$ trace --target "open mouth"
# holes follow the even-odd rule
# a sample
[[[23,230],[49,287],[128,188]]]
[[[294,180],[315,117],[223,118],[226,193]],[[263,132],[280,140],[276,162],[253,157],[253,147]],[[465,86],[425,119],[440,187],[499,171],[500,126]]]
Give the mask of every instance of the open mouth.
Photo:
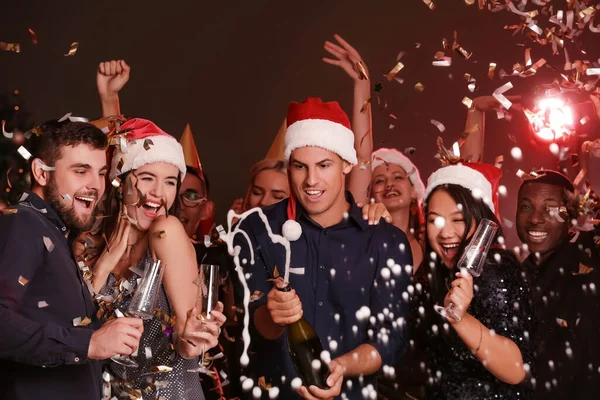
[[[304,191],[308,198],[308,199],[312,201],[316,201],[320,199],[324,192],[323,190],[306,190]]]
[[[447,259],[452,259],[456,257],[459,250],[460,244],[461,243],[441,243],[440,245],[442,249],[442,251],[444,255]]]
[[[527,233],[528,237],[531,242],[538,242],[536,243],[542,242],[547,238],[548,234],[547,232],[536,230],[528,230]]]
[[[141,207],[146,215],[150,218],[155,218],[158,214],[162,204],[151,201],[146,201]]]
[[[94,203],[96,199],[95,197],[81,196],[75,196],[75,202],[82,208],[86,210],[92,210]]]
[[[389,190],[391,191],[387,191],[384,195],[384,198],[389,198],[398,197],[400,196],[400,192],[393,190]]]

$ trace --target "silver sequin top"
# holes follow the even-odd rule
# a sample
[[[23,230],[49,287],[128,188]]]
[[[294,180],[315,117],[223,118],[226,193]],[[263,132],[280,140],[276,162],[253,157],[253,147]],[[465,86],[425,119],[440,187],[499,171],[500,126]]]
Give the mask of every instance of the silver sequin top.
[[[152,319],[144,321],[144,329],[137,355],[134,359],[138,364],[139,368],[127,368],[109,360],[107,370],[111,376],[111,395],[120,398],[126,394],[136,396],[141,392],[143,399],[180,400],[205,400],[202,389],[199,372],[187,372],[198,367],[198,357],[188,360],[181,357],[173,349],[172,343],[171,328],[165,324],[164,318],[160,318],[156,315],[161,312],[170,318],[171,312],[168,299],[162,284],[157,303],[157,312]],[[110,296],[117,291],[115,276],[111,274],[100,294]],[[113,307],[125,312],[132,298],[132,294],[128,294],[113,303]],[[153,262],[149,251],[137,266],[142,271]],[[152,367],[163,366],[173,367],[170,372],[152,373]],[[140,277],[134,273],[127,281],[135,288]]]

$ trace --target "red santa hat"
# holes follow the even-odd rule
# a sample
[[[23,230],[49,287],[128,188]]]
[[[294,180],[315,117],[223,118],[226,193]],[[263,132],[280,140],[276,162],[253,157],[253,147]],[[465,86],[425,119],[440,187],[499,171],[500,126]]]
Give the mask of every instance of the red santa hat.
[[[287,117],[287,129],[285,135],[284,160],[288,165],[292,150],[303,147],[319,147],[337,154],[344,160],[353,165],[357,165],[357,158],[354,146],[354,137],[347,114],[343,111],[337,102],[324,102],[318,98],[308,98],[304,103],[292,102],[289,107]]]
[[[292,151],[298,148],[307,147],[319,147],[337,154],[344,160],[352,165],[357,165],[357,158],[354,146],[354,135],[351,129],[350,121],[347,115],[341,108],[337,102],[324,102],[318,98],[308,98],[304,103],[292,102],[288,108],[287,121],[287,129],[285,134],[284,155],[284,161],[288,166]],[[296,197],[291,192],[287,210],[288,220],[283,227],[283,236],[292,241],[298,239],[301,233],[300,225],[295,223],[296,215]]]
[[[411,160],[402,153],[395,149],[381,148],[373,152],[371,164],[372,170],[375,170],[378,166],[386,164],[392,164],[400,166],[406,173],[416,192],[419,203],[422,202],[423,195],[425,188],[424,184],[422,181],[418,170]]]
[[[447,184],[453,184],[458,185],[470,190],[475,198],[481,198],[488,207],[498,216],[498,192],[499,180],[502,174],[500,169],[490,164],[474,162],[464,164],[450,165],[439,169],[430,176],[424,194],[424,200],[428,197],[436,187]]]
[[[112,158],[109,178],[111,181],[116,177],[122,174],[136,169],[151,163],[163,162],[176,166],[180,172],[180,179],[183,181],[186,171],[186,165],[182,147],[175,138],[163,131],[151,121],[139,118],[133,118],[122,124],[119,131],[123,133],[114,136],[111,140],[111,144],[116,144]]]

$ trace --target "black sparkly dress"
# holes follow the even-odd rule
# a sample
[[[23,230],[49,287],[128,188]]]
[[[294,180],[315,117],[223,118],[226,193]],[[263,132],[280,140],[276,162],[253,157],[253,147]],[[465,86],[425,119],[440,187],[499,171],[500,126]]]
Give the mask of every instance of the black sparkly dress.
[[[504,399],[532,399],[531,379],[529,375],[521,385],[512,385],[502,382],[489,372],[467,347],[447,321],[433,310],[432,296],[428,296],[429,285],[426,278],[419,281],[424,287],[414,304],[417,308],[415,315],[420,316],[417,326],[420,331],[415,339],[422,341],[424,351],[427,356],[426,369],[428,378],[425,390],[425,399],[459,399],[463,400]],[[532,337],[535,327],[535,317],[530,286],[522,271],[519,263],[512,255],[503,251],[496,251],[501,257],[500,262],[494,261],[494,252],[491,251],[481,276],[474,279],[474,297],[468,309],[468,313],[480,321],[483,325],[496,333],[512,340],[520,349],[524,363],[532,367],[534,343]],[[444,268],[443,274],[448,288],[456,271],[450,271]]]
[[[163,285],[161,285],[155,315],[152,319],[144,321],[144,331],[141,338],[137,356],[132,358],[139,364],[138,368],[124,367],[108,359],[106,370],[110,375],[112,390],[112,396],[119,398],[137,398],[141,395],[144,400],[150,399],[173,400],[205,400],[201,385],[199,373],[192,370],[199,368],[198,357],[188,360],[179,356],[172,343],[171,311],[168,299]],[[104,320],[114,318],[114,310],[118,309],[124,312],[127,308],[140,278],[139,274],[153,262],[149,251],[135,269],[131,269],[135,272],[124,285],[124,281],[117,282],[113,274],[110,274],[105,286],[101,292],[103,296],[116,298],[109,304],[100,304],[106,311],[103,316]],[[154,372],[153,367],[166,367],[167,372]],[[104,377],[106,382],[106,373]]]

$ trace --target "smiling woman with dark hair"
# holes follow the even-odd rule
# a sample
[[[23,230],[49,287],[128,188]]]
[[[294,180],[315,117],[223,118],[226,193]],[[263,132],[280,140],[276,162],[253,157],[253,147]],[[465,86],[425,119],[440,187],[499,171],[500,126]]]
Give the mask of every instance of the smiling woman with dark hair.
[[[424,195],[426,219],[425,261],[414,279],[424,288],[423,293],[416,292],[421,304],[415,328],[420,331],[418,338],[424,338],[428,359],[429,383],[425,392],[425,399],[485,399],[489,398],[522,399],[531,397],[531,390],[519,384],[526,379],[533,359],[533,344],[529,339],[533,329],[531,293],[528,284],[522,277],[520,264],[513,254],[503,249],[501,245],[502,229],[499,227],[485,262],[482,274],[474,279],[469,272],[457,270],[456,264],[479,224],[486,218],[500,225],[494,213],[497,208],[495,190],[501,173],[495,167],[478,163],[443,167],[430,176]],[[435,304],[453,308],[459,318],[446,320],[432,311]]]

